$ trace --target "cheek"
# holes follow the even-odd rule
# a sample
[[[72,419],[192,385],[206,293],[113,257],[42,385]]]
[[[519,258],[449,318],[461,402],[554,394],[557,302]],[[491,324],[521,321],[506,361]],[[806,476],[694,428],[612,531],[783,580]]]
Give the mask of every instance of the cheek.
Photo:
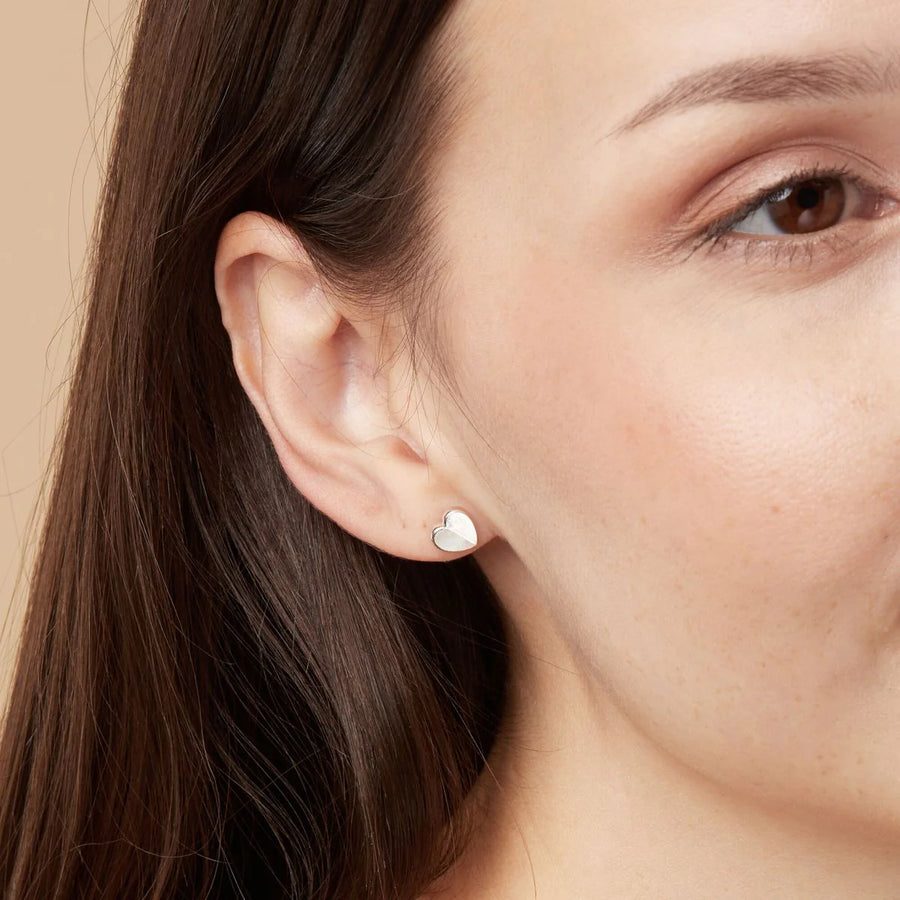
[[[779,676],[789,673],[791,685],[806,691],[840,690],[848,676],[861,676],[874,664],[879,646],[892,637],[897,613],[900,502],[896,449],[880,417],[847,401],[839,377],[817,385],[790,366],[766,365],[761,356],[730,348],[726,362],[707,353],[695,359],[670,357],[650,376],[635,359],[630,390],[622,392],[606,430],[620,477],[605,488],[613,492],[622,530],[648,566],[644,592],[631,602],[684,637],[680,650],[704,655],[711,673],[721,665],[722,675],[740,668],[761,687],[769,680],[774,696],[784,691]],[[678,624],[681,616],[689,617],[689,629]]]
[[[480,414],[513,463],[511,475],[495,474],[510,505],[510,542],[546,591],[561,630],[644,731],[723,778],[768,779],[774,791],[793,790],[830,765],[846,768],[870,729],[888,757],[900,736],[900,722],[883,731],[884,713],[894,718],[896,621],[900,597],[900,426],[889,336],[854,363],[839,349],[847,330],[826,325],[812,331],[759,318],[706,320],[647,312],[655,303],[632,288],[618,294],[631,300],[612,309],[597,302],[589,286],[547,278],[533,268],[515,303],[528,306],[506,320],[505,341],[481,349],[497,373]],[[546,301],[567,296],[570,310]]]
[[[495,386],[476,392],[490,405],[484,415],[516,462],[516,485],[539,491],[547,508],[554,510],[552,531],[590,552],[585,558],[616,564],[606,547],[616,546],[618,554],[640,544],[643,565],[623,573],[629,580],[653,569],[656,559],[682,581],[703,578],[782,593],[825,591],[851,579],[888,575],[884,567],[895,552],[900,524],[900,445],[895,385],[884,374],[892,367],[890,346],[858,365],[840,363],[845,354],[822,334],[797,338],[803,328],[779,329],[758,320],[714,324],[660,313],[631,287],[603,286],[630,301],[610,310],[589,289],[531,269],[531,294],[524,289],[516,301],[529,307],[505,318],[505,342],[483,347],[479,359],[494,359]],[[529,521],[528,504],[516,510],[520,521]],[[536,537],[546,519],[541,515],[529,532]],[[844,328],[834,343],[848,340]]]

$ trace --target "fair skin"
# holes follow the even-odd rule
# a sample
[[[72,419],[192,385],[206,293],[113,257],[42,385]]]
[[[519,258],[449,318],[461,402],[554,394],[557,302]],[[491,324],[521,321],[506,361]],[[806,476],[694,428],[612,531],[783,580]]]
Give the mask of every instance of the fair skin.
[[[422,372],[413,384],[402,340],[327,289],[303,253],[271,219],[249,212],[231,221],[220,238],[215,283],[238,372],[298,490],[351,533],[388,552],[414,559],[447,560],[429,538],[447,508],[462,507],[479,528],[475,557],[494,584],[510,620],[513,669],[510,714],[472,801],[479,828],[458,865],[437,886],[447,898],[897,898],[900,886],[900,374],[900,2],[872,0],[643,0],[622,4],[598,0],[462,0],[451,21],[459,30],[473,97],[437,168],[441,244],[451,267],[440,298],[441,329],[464,403],[456,403]],[[822,73],[782,83],[779,97],[723,98],[662,112],[622,132],[616,128],[682,75],[759,55],[828,63],[858,54],[869,68],[834,97]],[[844,171],[826,183],[845,197],[831,226],[815,192],[797,195],[825,227],[793,232],[763,209],[731,223],[723,240],[689,252],[688,240],[797,171]]]

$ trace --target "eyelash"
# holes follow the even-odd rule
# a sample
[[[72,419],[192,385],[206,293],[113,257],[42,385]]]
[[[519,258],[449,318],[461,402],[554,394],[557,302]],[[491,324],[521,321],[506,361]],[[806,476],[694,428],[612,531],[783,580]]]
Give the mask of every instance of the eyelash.
[[[744,261],[748,262],[759,253],[766,254],[768,263],[793,265],[799,253],[810,264],[816,253],[823,248],[832,252],[838,252],[855,242],[835,226],[805,236],[791,236],[745,237],[746,233],[732,232],[731,228],[773,200],[779,192],[811,180],[840,180],[851,183],[861,193],[878,196],[879,201],[889,196],[888,192],[854,173],[848,166],[828,167],[815,166],[798,169],[776,183],[759,190],[740,206],[708,225],[698,236],[690,253],[702,248],[709,254],[724,251],[736,243],[743,245]]]

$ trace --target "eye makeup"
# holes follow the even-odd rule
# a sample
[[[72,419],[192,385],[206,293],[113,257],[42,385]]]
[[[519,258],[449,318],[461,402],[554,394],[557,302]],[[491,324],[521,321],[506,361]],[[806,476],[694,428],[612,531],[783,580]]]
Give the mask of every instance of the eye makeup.
[[[708,253],[739,251],[742,261],[749,263],[760,258],[769,264],[790,265],[801,262],[811,266],[819,253],[837,253],[853,246],[860,237],[860,229],[866,230],[866,222],[886,216],[898,208],[898,202],[888,194],[888,189],[873,184],[847,164],[836,166],[816,165],[798,168],[774,184],[758,190],[732,210],[712,221],[690,239],[690,255],[701,249]],[[754,218],[758,220],[748,231],[738,226]],[[773,231],[763,231],[767,224]]]

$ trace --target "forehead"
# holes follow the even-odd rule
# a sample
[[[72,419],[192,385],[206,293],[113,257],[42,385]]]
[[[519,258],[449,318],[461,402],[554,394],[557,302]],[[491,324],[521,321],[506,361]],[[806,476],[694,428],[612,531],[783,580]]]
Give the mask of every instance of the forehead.
[[[469,79],[473,130],[499,131],[508,122],[530,119],[549,127],[577,119],[584,128],[600,133],[647,101],[651,94],[692,70],[761,54],[784,55],[823,55],[844,50],[884,47],[888,22],[900,25],[899,0],[751,0],[628,0],[463,0],[454,8],[453,19],[461,39],[459,48]]]

